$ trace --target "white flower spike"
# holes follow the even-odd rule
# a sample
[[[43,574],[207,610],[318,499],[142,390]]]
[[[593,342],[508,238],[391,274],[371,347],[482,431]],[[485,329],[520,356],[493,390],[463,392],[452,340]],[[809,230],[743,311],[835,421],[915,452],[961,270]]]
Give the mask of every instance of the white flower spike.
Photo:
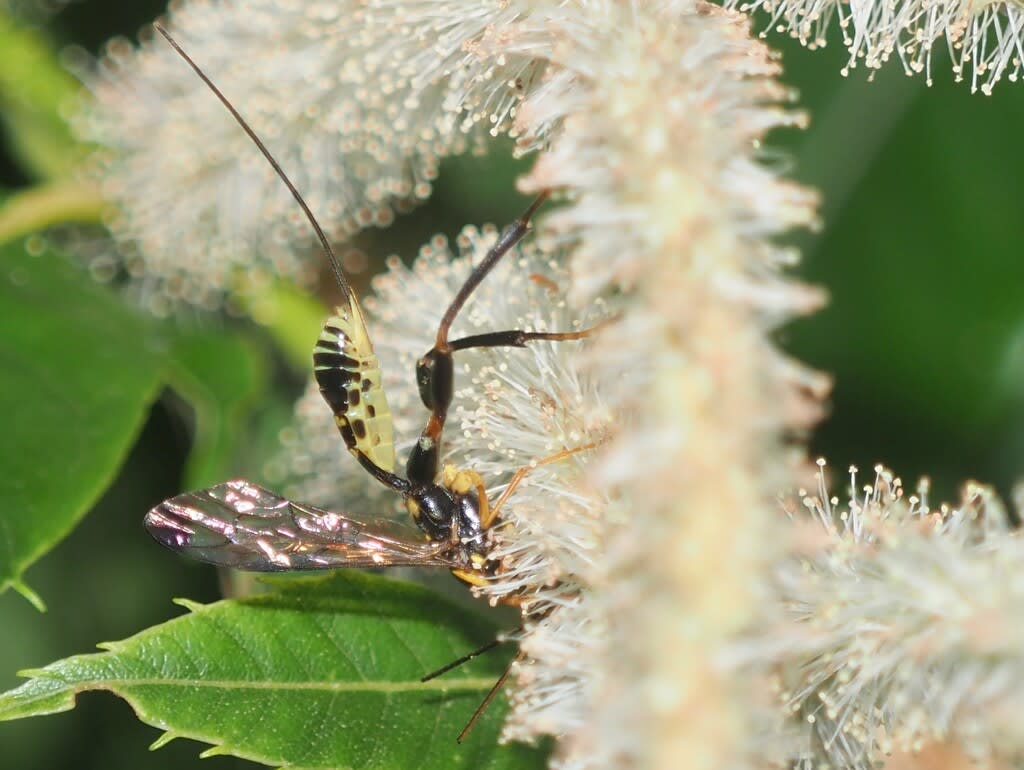
[[[861,63],[870,69],[878,69],[891,59],[896,58],[909,76],[923,72],[929,86],[932,82],[933,52],[944,43],[957,81],[969,79],[972,90],[990,94],[994,86],[1003,78],[1015,83],[1019,78],[1024,57],[1024,7],[1016,0],[982,0],[978,3],[959,0],[853,0],[848,3],[837,0],[727,0],[725,6],[748,12],[763,10],[771,17],[765,28],[787,32],[806,46],[813,48],[824,46],[832,19],[836,19],[851,57],[844,73]]]
[[[1024,704],[1019,684],[1024,673],[1024,543],[1009,526],[1006,512],[990,488],[968,484],[960,505],[929,508],[926,483],[913,495],[906,495],[899,478],[877,466],[874,482],[858,490],[856,468],[850,471],[849,501],[842,507],[825,486],[822,463],[817,494],[803,497],[804,511],[793,511],[807,547],[778,570],[778,603],[787,616],[771,640],[782,675],[780,692],[783,704],[803,724],[803,765],[868,770],[894,752],[938,751],[986,762],[1019,756],[1024,748],[1024,730],[1018,717]],[[805,522],[808,511],[817,524]]]
[[[514,9],[464,0],[395,4],[387,2],[256,0],[239,4],[223,0],[198,0],[173,4],[164,25],[238,107],[300,189],[332,238],[339,239],[369,225],[388,226],[394,212],[429,196],[441,157],[480,145],[487,134],[506,130],[522,90],[537,76],[537,63],[528,56],[482,64],[475,48],[515,17]],[[82,75],[96,98],[77,119],[79,134],[102,147],[95,160],[103,195],[117,206],[109,225],[143,304],[161,314],[182,303],[215,308],[228,296],[251,292],[274,276],[309,285],[318,276],[319,254],[309,244],[308,228],[289,195],[235,123],[202,84],[147,30],[139,47],[120,39],[111,41],[94,72]]]

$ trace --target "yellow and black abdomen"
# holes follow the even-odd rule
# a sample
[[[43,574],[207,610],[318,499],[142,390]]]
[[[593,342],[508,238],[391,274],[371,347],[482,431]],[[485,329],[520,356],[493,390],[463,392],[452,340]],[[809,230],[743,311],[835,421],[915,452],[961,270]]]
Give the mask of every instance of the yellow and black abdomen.
[[[326,322],[314,349],[314,372],[321,394],[334,413],[336,424],[349,450],[362,453],[376,465],[389,473],[395,470],[392,418],[383,387],[379,362],[374,352],[361,312],[357,306],[340,308]]]

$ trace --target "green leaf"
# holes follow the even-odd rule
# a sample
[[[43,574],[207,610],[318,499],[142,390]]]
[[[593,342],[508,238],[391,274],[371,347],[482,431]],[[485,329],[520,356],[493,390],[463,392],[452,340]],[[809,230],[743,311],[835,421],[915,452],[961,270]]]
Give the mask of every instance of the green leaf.
[[[237,334],[205,328],[200,330],[177,330],[171,359],[170,386],[191,404],[195,412],[195,434],[185,473],[184,486],[189,489],[202,487],[223,480],[232,473],[231,463],[251,410],[266,389],[267,374],[263,355],[251,341]]]
[[[137,435],[162,379],[162,358],[152,324],[56,254],[42,249],[42,239],[35,237],[27,241],[38,256],[30,255],[20,243],[0,247],[0,413],[4,419],[0,464],[0,591],[12,586],[22,589],[23,571],[66,535],[110,483]]]
[[[304,373],[310,369],[313,346],[329,313],[322,303],[289,282],[278,280],[257,295],[241,297],[246,310],[255,320],[266,328],[292,366]]]
[[[207,753],[230,754],[285,768],[402,768],[458,770],[543,767],[543,752],[518,745],[499,746],[497,740],[505,709],[504,698],[498,697],[461,746],[454,739],[507,662],[486,656],[425,684],[418,677],[493,638],[494,629],[424,588],[364,574],[339,572],[326,577],[276,580],[274,593],[202,606],[186,604],[191,613],[104,647],[108,652],[71,657],[30,673],[31,681],[0,696],[0,720],[71,710],[79,691],[107,689],[128,701],[142,721],[167,731],[157,746],[174,737],[188,737],[214,744]]]
[[[67,177],[68,170],[84,155],[83,146],[77,142],[61,114],[80,92],[80,87],[61,65],[54,47],[36,30],[16,22],[0,9],[0,50],[3,64],[0,68],[0,115],[10,135],[12,148],[27,172],[40,178]]]

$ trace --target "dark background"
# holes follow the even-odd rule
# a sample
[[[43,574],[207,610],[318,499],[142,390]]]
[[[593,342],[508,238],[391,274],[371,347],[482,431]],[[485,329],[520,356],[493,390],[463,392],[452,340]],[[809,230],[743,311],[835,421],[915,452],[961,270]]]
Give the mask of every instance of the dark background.
[[[843,79],[839,72],[847,55],[834,34],[830,49],[810,53],[775,35],[771,42],[783,49],[787,82],[799,90],[813,123],[807,132],[787,131],[772,139],[795,178],[820,188],[825,198],[823,230],[796,238],[805,251],[800,276],[829,290],[832,300],[824,312],[783,329],[778,339],[789,352],[836,377],[831,413],[812,439],[813,453],[826,456],[840,479],[848,465],[857,464],[869,478],[873,464],[884,461],[911,485],[921,473],[933,478],[934,499],[954,497],[961,482],[976,477],[1007,493],[1024,466],[1024,253],[1024,200],[1018,191],[1024,175],[1024,95],[1019,84],[1002,81],[991,97],[970,94],[966,84],[953,84],[945,53],[937,53],[933,88],[891,66],[868,82],[862,69]],[[66,541],[29,571],[27,580],[50,606],[43,616],[11,591],[0,597],[0,687],[16,685],[15,670],[92,649],[97,641],[119,639],[178,613],[169,603],[171,595],[213,601],[219,591],[211,569],[182,562],[157,549],[140,527],[141,515],[156,502],[179,491],[181,469],[188,446],[188,417],[175,399],[165,399],[157,406],[121,476],[94,511]],[[126,705],[111,696],[89,694],[73,713],[0,725],[0,766],[16,768],[198,768],[198,745],[180,740],[151,755],[144,750],[158,732],[137,723]],[[408,256],[435,231],[454,235],[465,222],[508,222],[521,208],[511,186],[517,168],[497,151],[489,159],[462,158],[446,163],[431,203],[387,230],[362,237],[361,246],[374,259],[396,252]],[[112,34],[130,35],[161,12],[162,3],[85,0],[63,6],[40,19],[59,44],[76,43],[95,53]],[[0,183],[8,189],[24,183],[9,159],[0,153]],[[209,770],[252,765],[217,756],[202,763]],[[284,374],[279,399],[289,398],[301,383]]]

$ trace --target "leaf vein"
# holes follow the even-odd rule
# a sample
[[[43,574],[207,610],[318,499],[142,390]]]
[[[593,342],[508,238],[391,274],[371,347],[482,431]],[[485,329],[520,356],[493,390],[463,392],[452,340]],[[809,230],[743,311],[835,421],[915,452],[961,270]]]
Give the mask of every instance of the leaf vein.
[[[400,693],[432,690],[440,692],[486,690],[494,683],[490,678],[475,677],[452,679],[443,682],[431,680],[427,682],[386,680],[350,682],[298,681],[184,679],[130,678],[107,680],[94,680],[83,682],[66,682],[67,686],[76,690],[103,688],[114,690],[135,687],[173,687],[206,688],[232,690],[263,690],[343,692],[360,692]]]

